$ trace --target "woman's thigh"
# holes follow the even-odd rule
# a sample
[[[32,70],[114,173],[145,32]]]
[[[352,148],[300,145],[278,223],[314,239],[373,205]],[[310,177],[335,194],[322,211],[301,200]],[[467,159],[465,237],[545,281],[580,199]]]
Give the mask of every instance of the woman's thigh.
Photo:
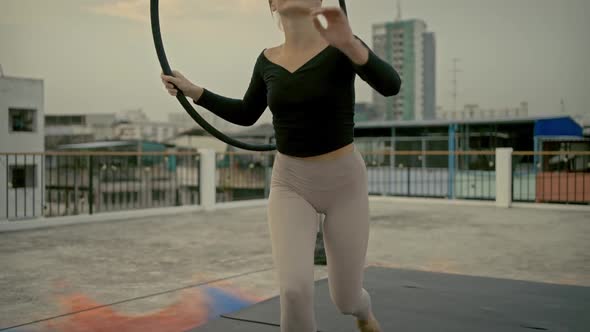
[[[359,291],[362,284],[363,274],[369,237],[369,222],[370,216],[366,171],[363,164],[363,168],[359,170],[358,179],[335,195],[326,214],[324,222],[323,233],[330,287],[336,293],[342,293],[348,289],[352,292]]]
[[[313,257],[317,230],[318,214],[311,204],[290,188],[282,185],[273,185],[270,192],[267,213],[267,219],[271,238],[273,259],[278,271],[279,280],[282,287],[292,283],[309,283],[309,287],[313,286]]]

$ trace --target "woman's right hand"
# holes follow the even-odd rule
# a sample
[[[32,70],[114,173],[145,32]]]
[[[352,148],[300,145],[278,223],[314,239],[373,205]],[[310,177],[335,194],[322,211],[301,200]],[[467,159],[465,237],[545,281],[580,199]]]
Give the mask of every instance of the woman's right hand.
[[[165,75],[162,71],[161,75],[161,79],[164,84],[170,95],[177,96],[178,90],[182,91],[184,95],[197,101],[203,93],[203,88],[197,86],[191,82],[179,72],[174,69],[172,72],[174,76]]]

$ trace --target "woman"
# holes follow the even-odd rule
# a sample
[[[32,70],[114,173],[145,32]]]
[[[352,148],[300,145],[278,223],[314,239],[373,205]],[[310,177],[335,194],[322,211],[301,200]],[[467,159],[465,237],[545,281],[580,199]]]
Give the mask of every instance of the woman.
[[[233,99],[218,95],[192,83],[177,71],[173,71],[174,77],[162,74],[162,79],[171,96],[178,93],[172,83],[194,102],[226,120],[239,125],[250,126],[256,123],[268,105],[272,113],[278,152],[272,172],[270,193],[267,213],[274,262],[280,287],[281,331],[309,332],[316,331],[313,301],[314,271],[313,258],[317,228],[317,213],[325,214],[323,234],[327,260],[328,276],[331,299],[342,313],[356,316],[359,331],[381,331],[378,322],[372,312],[370,296],[362,286],[364,265],[369,235],[369,216],[367,174],[365,164],[353,141],[355,92],[354,83],[356,74],[385,97],[398,94],[401,82],[398,72],[369,49],[367,45],[353,34],[343,10],[336,7],[322,8],[322,0],[269,0],[271,11],[279,14],[285,37],[283,45],[263,50],[257,58],[249,86],[242,99]],[[328,23],[324,29],[318,18],[322,14]]]

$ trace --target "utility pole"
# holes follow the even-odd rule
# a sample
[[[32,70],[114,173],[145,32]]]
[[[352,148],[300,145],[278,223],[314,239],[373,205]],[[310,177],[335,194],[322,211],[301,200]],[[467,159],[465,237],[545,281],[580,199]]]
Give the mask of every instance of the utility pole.
[[[453,68],[451,72],[453,73],[453,81],[452,79],[453,86],[453,90],[452,94],[453,98],[453,112],[457,112],[457,106],[458,88],[457,73],[463,72],[462,71],[458,69],[457,64],[458,63],[460,59],[458,58],[453,58]]]

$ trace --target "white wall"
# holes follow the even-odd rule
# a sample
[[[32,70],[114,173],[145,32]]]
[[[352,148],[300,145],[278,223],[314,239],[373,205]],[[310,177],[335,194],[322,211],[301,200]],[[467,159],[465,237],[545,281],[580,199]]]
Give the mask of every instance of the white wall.
[[[114,134],[116,138],[124,140],[136,139],[139,140],[147,140],[161,142],[171,138],[181,132],[189,129],[194,126],[192,122],[188,122],[184,124],[169,123],[161,122],[136,122],[138,123],[119,124],[114,129]],[[154,134],[154,128],[156,129]]]
[[[43,199],[42,195],[44,186],[43,179],[43,157],[30,154],[44,151],[44,84],[42,80],[11,77],[0,77],[0,220],[7,219],[40,217],[42,213]],[[11,165],[34,165],[36,169],[35,187],[13,189],[8,181]],[[35,109],[34,132],[13,132],[10,127],[9,114],[9,108],[22,108]],[[6,155],[10,152],[17,152],[19,155]]]
[[[104,140],[113,138],[113,130],[112,126],[116,119],[116,115],[113,113],[107,113],[103,114],[86,114],[86,126],[90,128],[93,133],[96,140]]]
[[[227,144],[211,136],[190,136],[184,135],[171,140],[167,142],[173,144],[180,148],[191,148],[195,149],[199,151],[202,149],[211,149],[218,153],[223,153],[227,151]]]
[[[40,152],[44,151],[44,88],[42,80],[7,77],[0,77],[0,152]],[[35,132],[12,132],[9,126],[9,108],[27,108],[36,109]]]

